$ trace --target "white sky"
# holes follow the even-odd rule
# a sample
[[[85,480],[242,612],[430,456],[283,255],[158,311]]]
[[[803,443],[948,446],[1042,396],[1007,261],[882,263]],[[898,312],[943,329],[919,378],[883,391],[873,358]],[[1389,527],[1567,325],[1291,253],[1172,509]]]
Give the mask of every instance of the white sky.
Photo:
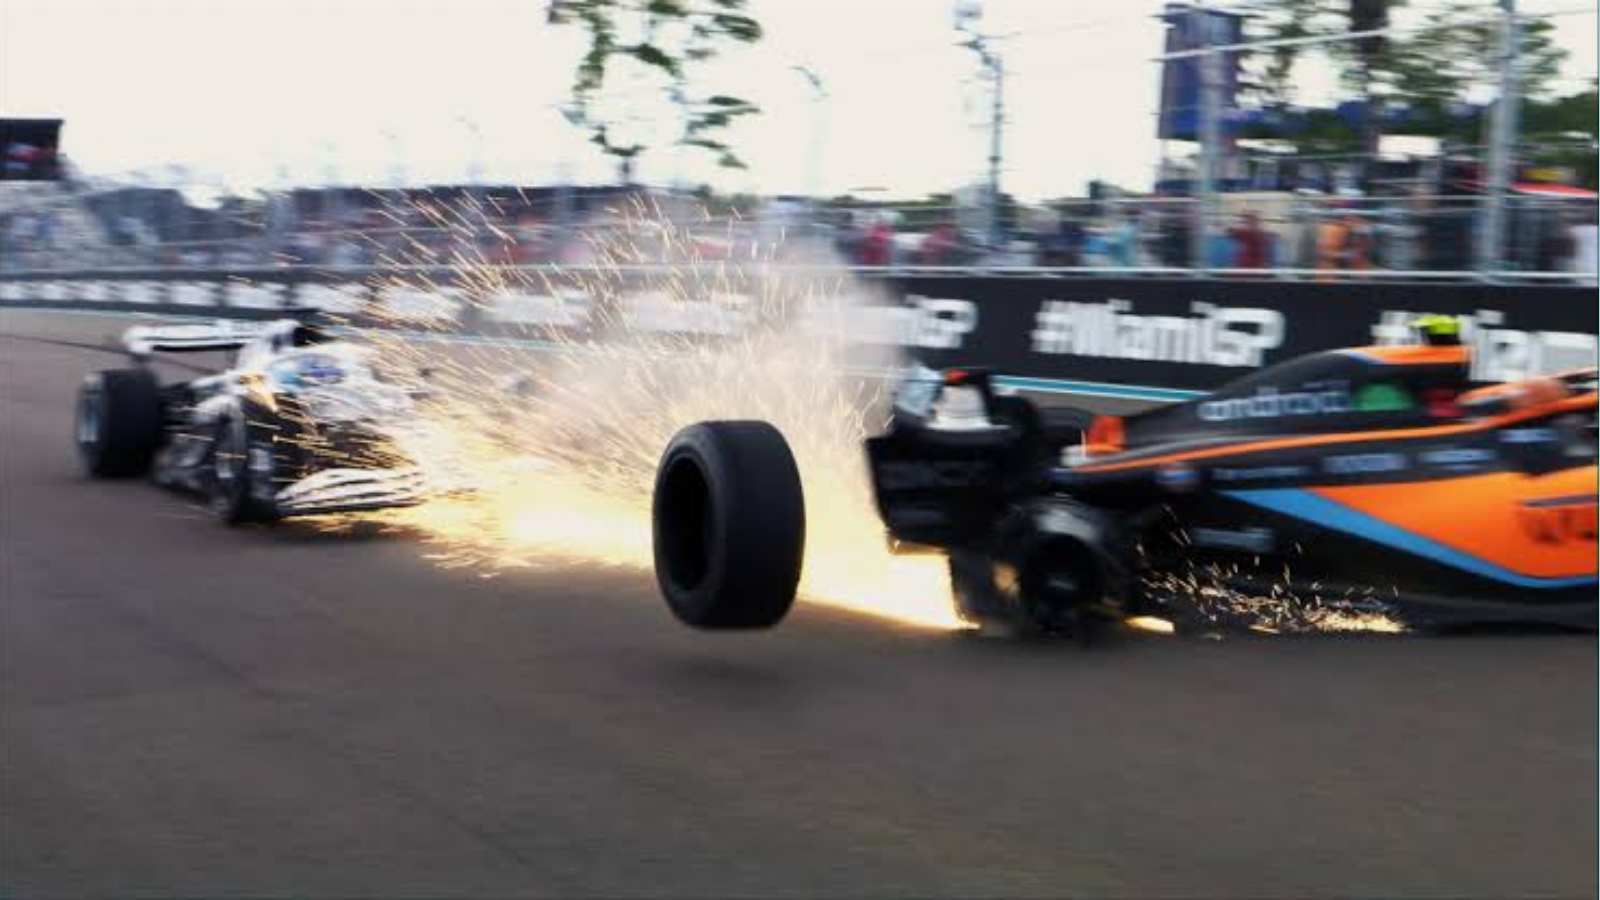
[[[551,182],[567,171],[582,182],[610,182],[614,168],[559,116],[584,39],[579,29],[545,26],[540,0],[0,0],[0,114],[64,117],[63,150],[95,175],[182,163],[204,178],[244,185],[275,182],[418,183],[466,180],[476,170],[491,181]],[[720,61],[708,81],[713,88],[755,100],[766,112],[730,135],[752,171],[720,174],[695,155],[682,162],[669,150],[647,155],[638,172],[646,180],[688,179],[771,193],[809,189],[813,148],[819,146],[820,187],[829,192],[877,187],[889,196],[914,197],[976,181],[985,167],[987,99],[972,52],[956,47],[949,0],[751,0],[751,11],[768,31],[765,42]],[[988,0],[983,28],[990,33],[1025,32],[1002,45],[1008,72],[1004,188],[1026,198],[1081,194],[1088,179],[1098,177],[1132,187],[1147,187],[1158,153],[1153,120],[1158,88],[1159,0]],[[1580,14],[1555,18],[1573,82],[1596,71],[1595,16]],[[1311,63],[1300,78],[1310,98],[1327,93],[1328,71]],[[1581,0],[1521,0],[1528,13],[1585,9]],[[820,106],[794,64],[819,72],[830,95]]]

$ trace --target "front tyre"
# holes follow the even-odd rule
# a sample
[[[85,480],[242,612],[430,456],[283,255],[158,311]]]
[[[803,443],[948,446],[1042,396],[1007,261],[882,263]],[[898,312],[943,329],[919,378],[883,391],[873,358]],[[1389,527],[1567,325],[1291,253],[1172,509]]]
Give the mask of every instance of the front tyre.
[[[658,467],[652,513],[655,573],[662,593],[674,615],[686,624],[703,629],[751,629],[771,627],[781,621],[793,604],[801,571],[805,536],[805,514],[802,488],[795,460],[782,434],[768,423],[757,421],[716,421],[696,424],[680,431],[670,442]]]
[[[154,375],[145,368],[103,370],[88,376],[80,387],[75,414],[75,443],[84,468],[94,478],[109,478],[135,476],[147,472],[162,440],[164,423],[160,387]]]
[[[256,471],[261,467],[253,464],[265,454],[267,461],[271,459],[271,448],[253,446],[249,438],[247,425],[240,417],[228,417],[217,422],[214,429],[206,482],[208,506],[218,519],[228,525],[274,521],[279,517],[273,503],[255,496],[254,486],[265,478],[270,485],[270,473]]]

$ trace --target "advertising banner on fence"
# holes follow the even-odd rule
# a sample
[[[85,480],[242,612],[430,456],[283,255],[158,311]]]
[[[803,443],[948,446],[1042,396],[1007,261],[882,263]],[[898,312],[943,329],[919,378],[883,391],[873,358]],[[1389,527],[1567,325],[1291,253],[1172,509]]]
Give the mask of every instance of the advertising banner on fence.
[[[906,305],[923,319],[906,342],[930,365],[989,365],[1015,375],[1200,389],[1212,387],[1266,365],[1311,351],[1348,346],[1404,343],[1411,339],[1410,320],[1427,313],[1459,316],[1465,341],[1474,346],[1474,378],[1496,382],[1596,364],[1597,305],[1592,290],[1571,287],[1416,284],[1325,284],[1267,281],[999,279],[901,279],[897,284]]]
[[[1480,381],[1500,381],[1596,365],[1597,306],[1592,288],[1466,284],[1337,284],[1279,281],[1129,278],[1109,279],[1033,277],[869,276],[844,289],[861,302],[826,311],[828,320],[801,321],[794,336],[828,328],[866,346],[901,346],[909,357],[930,366],[983,365],[1003,374],[1033,379],[1204,390],[1284,359],[1325,348],[1408,342],[1411,320],[1426,313],[1457,316],[1474,354],[1473,376]],[[770,294],[774,285],[720,280],[691,302],[645,277],[609,280],[601,290],[574,284],[525,286],[485,294],[440,278],[415,285],[363,282],[335,272],[258,272],[130,273],[124,277],[0,279],[0,302],[258,318],[275,316],[288,306],[313,306],[380,326],[511,337],[557,333],[582,341],[597,337],[608,320],[636,331],[726,337],[757,321],[755,296]]]

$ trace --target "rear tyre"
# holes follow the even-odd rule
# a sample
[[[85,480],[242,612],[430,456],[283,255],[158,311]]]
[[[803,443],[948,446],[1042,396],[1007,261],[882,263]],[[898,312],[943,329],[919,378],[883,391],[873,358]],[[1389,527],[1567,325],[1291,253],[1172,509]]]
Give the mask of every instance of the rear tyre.
[[[149,470],[156,451],[161,444],[164,424],[160,387],[154,375],[145,368],[103,370],[88,376],[79,390],[75,419],[75,440],[81,461],[89,475],[99,478],[127,477],[143,474]]]
[[[1091,550],[1078,541],[1062,539],[1039,545],[1015,562],[1000,559],[980,548],[952,548],[948,557],[951,586],[959,616],[985,630],[1014,636],[1072,636],[1084,641],[1091,639],[1104,620],[1105,581],[1103,573]]]
[[[279,517],[273,504],[255,497],[253,488],[260,476],[255,472],[254,457],[266,452],[270,461],[270,449],[251,446],[246,423],[242,419],[230,417],[219,421],[215,426],[206,483],[208,505],[219,520],[229,525],[274,521]]]
[[[801,483],[794,457],[781,433],[768,423],[757,421],[716,421],[696,424],[680,431],[670,442],[658,467],[652,510],[655,573],[662,593],[674,616],[690,626],[707,629],[751,629],[771,627],[781,621],[793,604],[801,571],[805,537],[805,512]]]

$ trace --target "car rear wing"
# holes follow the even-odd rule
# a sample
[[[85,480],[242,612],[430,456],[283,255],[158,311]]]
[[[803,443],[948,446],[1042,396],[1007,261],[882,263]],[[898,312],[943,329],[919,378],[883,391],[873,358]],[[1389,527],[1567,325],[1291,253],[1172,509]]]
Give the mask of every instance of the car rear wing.
[[[279,324],[272,322],[252,322],[233,320],[218,320],[207,324],[138,326],[127,329],[122,336],[123,346],[130,355],[141,359],[157,352],[172,353],[235,350],[262,336]]]

